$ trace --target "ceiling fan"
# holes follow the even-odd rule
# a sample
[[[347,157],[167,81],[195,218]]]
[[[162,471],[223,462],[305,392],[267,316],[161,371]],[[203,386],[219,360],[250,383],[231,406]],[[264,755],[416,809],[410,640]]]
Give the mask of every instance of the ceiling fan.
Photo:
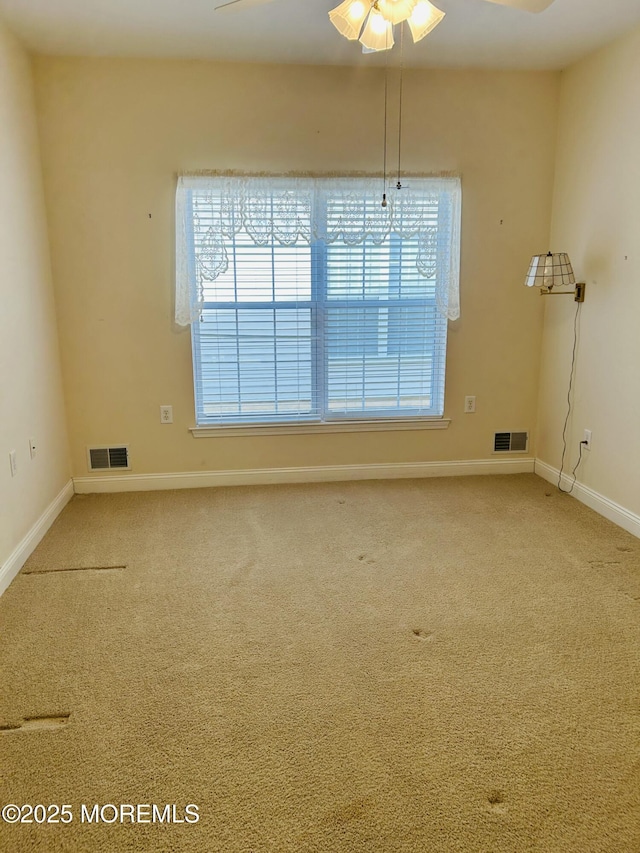
[[[338,6],[329,12],[329,18],[338,31],[349,40],[359,40],[363,47],[363,52],[375,52],[390,49],[394,45],[393,26],[407,21],[414,42],[418,42],[434,29],[446,15],[428,0],[344,0]],[[555,0],[487,0],[490,2],[528,12],[540,13],[550,6]],[[273,0],[228,0],[216,7],[216,11],[235,11],[271,2]]]

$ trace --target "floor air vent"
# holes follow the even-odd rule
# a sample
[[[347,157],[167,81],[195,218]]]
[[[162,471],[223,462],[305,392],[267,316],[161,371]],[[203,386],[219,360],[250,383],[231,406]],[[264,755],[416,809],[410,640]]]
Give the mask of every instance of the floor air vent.
[[[88,458],[89,470],[93,470],[130,469],[128,446],[117,446],[115,447],[96,447],[88,448]]]
[[[500,432],[495,434],[494,439],[494,452],[526,452],[528,445],[528,432]]]

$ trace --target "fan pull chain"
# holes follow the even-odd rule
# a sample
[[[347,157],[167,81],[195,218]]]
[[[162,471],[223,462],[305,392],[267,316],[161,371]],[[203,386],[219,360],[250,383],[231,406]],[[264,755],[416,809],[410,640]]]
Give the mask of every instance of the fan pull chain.
[[[383,146],[383,192],[381,205],[383,208],[387,207],[386,187],[387,171],[387,125],[388,103],[388,51],[385,57],[385,73],[384,96],[384,123]]]
[[[400,175],[401,175],[401,163],[402,141],[402,112],[403,90],[403,57],[404,35],[404,21],[401,25],[400,48],[400,71],[399,94],[399,108],[398,131],[398,158],[397,181],[396,187],[399,191],[402,187]]]

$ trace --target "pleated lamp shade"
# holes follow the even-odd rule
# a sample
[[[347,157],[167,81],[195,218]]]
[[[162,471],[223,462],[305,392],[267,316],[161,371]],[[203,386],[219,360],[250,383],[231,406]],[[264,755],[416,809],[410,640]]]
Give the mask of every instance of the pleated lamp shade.
[[[408,19],[408,23],[412,35],[413,41],[417,43],[428,34],[441,22],[446,14],[440,10],[427,0],[419,0]]]
[[[391,23],[384,18],[382,14],[374,8],[372,8],[363,31],[359,39],[364,48],[372,52],[390,49],[394,44],[393,27]]]
[[[370,10],[370,4],[363,1],[365,0],[344,0],[344,2],[330,12],[329,17],[333,24],[343,36],[350,40],[355,40],[359,37],[362,27],[362,25]]]

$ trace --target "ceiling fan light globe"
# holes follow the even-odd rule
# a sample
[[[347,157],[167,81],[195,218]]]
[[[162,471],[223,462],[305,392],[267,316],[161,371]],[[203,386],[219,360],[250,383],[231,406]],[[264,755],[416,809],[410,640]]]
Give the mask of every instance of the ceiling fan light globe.
[[[348,15],[351,20],[356,21],[362,22],[364,20],[368,8],[362,0],[355,0],[355,2],[352,2],[350,8],[349,6]]]
[[[376,35],[383,36],[385,35],[387,28],[387,22],[382,19],[379,15],[373,15],[371,18],[371,29]]]
[[[370,13],[360,39],[361,44],[370,51],[381,51],[391,49],[394,44],[393,27],[391,23],[385,20],[381,13],[373,8]]]
[[[428,0],[418,0],[408,21],[412,36],[414,42],[418,42],[431,32],[442,20],[445,16],[445,13],[436,7]]]
[[[377,8],[384,18],[392,24],[398,24],[408,19],[418,2],[418,0],[378,0]]]
[[[361,0],[343,0],[345,1],[329,12],[329,17],[331,22],[341,34],[350,40],[357,40],[360,34],[363,22],[369,11],[369,5]]]

